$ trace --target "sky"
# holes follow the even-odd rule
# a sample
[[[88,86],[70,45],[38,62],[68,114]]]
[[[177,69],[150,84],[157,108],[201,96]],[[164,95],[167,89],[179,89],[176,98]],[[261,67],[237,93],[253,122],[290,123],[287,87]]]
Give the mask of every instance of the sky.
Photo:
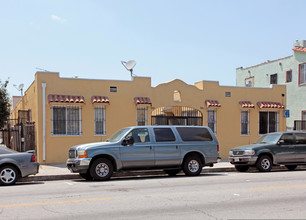
[[[70,78],[74,77],[90,79],[125,80],[131,80],[130,73],[122,66],[121,61],[135,60],[134,74],[138,76],[151,77],[153,86],[176,79],[180,79],[189,84],[204,80],[219,81],[220,85],[235,86],[236,80],[236,68],[252,66],[263,62],[292,55],[292,48],[295,40],[306,40],[305,22],[306,18],[306,1],[301,0],[161,0],[36,0],[0,0],[0,81],[9,80],[8,91],[10,96],[21,94],[13,85],[25,84],[24,91],[28,88],[34,80],[36,72],[44,70],[60,73],[60,77]]]

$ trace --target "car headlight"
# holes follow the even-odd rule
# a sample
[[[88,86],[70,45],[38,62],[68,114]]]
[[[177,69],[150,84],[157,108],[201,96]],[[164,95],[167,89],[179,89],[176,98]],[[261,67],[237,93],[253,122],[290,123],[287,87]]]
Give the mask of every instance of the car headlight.
[[[253,150],[245,150],[244,152],[244,156],[245,155],[251,156],[255,154],[255,151]]]
[[[229,156],[234,156],[233,151],[229,151]]]
[[[78,153],[78,158],[87,158],[87,154],[86,150],[79,150]]]

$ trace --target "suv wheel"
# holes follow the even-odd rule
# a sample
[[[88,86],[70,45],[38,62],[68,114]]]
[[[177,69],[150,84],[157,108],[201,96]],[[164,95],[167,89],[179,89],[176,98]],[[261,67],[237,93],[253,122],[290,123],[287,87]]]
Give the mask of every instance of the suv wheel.
[[[113,172],[113,164],[107,159],[103,158],[99,158],[94,161],[90,168],[90,174],[94,180],[98,180],[100,181],[107,180],[112,176]]]
[[[244,165],[237,165],[236,164],[235,169],[240,172],[244,172],[248,171],[249,167],[250,166]]]
[[[269,156],[265,155],[264,155],[260,157],[259,158],[256,163],[256,166],[259,171],[264,172],[269,172],[272,168],[272,160]]]
[[[7,165],[0,168],[0,185],[4,185],[6,186],[10,185],[14,185],[16,182],[18,178],[18,171],[12,166]]]
[[[202,163],[199,157],[194,155],[195,156],[190,156],[186,158],[183,164],[183,169],[184,173],[188,176],[196,176],[200,174],[202,170]]]
[[[292,171],[296,169],[297,167],[297,165],[288,165],[284,166],[289,170]]]

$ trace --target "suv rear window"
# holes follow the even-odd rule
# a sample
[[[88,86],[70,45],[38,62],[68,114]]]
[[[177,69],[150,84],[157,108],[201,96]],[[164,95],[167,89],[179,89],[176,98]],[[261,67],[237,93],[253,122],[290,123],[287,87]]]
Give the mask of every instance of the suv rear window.
[[[296,133],[296,144],[306,144],[306,133]]]
[[[171,142],[175,141],[175,137],[171,129],[172,128],[154,128],[154,130],[156,142]]]
[[[207,129],[205,128],[201,128],[193,127],[195,128],[189,127],[178,127],[176,128],[180,135],[183,141],[212,141],[213,139],[211,135]]]

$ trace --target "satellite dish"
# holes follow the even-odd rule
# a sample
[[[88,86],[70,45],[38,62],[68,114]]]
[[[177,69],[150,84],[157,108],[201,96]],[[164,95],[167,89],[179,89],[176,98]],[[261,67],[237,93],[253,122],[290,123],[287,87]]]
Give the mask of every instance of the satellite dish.
[[[133,69],[136,64],[136,61],[135,60],[131,60],[129,61],[125,64],[125,65],[128,70],[129,70]]]
[[[136,63],[136,61],[135,60],[131,60],[127,62],[123,61],[121,61],[122,65],[129,71],[131,72],[131,78],[133,74],[133,68],[135,67]]]
[[[19,91],[21,91],[21,96],[23,96],[23,92],[24,84],[20,84],[17,88],[17,85],[15,84],[12,85]]]
[[[19,92],[20,91],[24,88],[24,84],[20,84],[18,87]]]

